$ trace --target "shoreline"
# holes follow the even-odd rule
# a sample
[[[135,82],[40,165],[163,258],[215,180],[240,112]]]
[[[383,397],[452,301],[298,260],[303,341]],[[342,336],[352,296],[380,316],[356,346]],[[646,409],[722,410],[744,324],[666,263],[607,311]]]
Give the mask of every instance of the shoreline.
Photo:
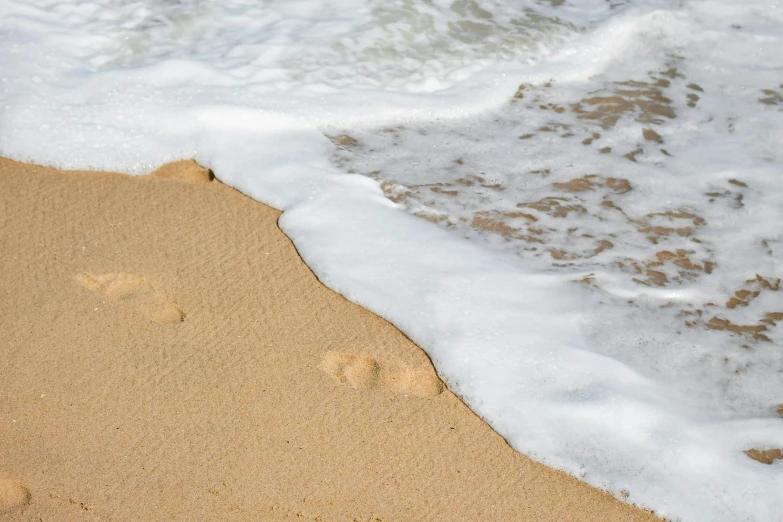
[[[107,173],[66,172],[0,159],[0,213],[5,260],[0,287],[8,312],[3,317],[0,380],[9,384],[0,391],[0,437],[7,449],[0,453],[0,496],[11,520],[83,518],[94,519],[385,520],[659,520],[653,516],[518,453],[441,384],[426,354],[391,324],[326,288],[310,271],[276,223],[281,213],[187,167],[146,178]]]

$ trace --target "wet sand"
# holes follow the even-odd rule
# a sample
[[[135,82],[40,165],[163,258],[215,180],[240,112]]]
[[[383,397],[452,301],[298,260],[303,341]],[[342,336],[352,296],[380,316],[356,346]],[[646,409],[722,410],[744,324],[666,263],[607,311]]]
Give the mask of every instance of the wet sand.
[[[516,452],[440,382],[425,353],[389,323],[326,288],[313,275],[276,223],[281,213],[228,188],[191,164],[171,167],[150,179],[107,173],[63,172],[0,159],[0,251],[3,258],[0,294],[0,520],[103,520],[524,521],[637,521],[658,519]]]

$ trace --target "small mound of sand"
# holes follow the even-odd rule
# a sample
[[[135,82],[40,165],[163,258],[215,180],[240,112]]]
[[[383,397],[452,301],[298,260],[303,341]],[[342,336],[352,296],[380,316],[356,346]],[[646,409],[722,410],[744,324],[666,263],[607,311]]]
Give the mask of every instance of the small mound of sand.
[[[30,502],[31,496],[29,490],[19,483],[10,479],[0,479],[0,514],[4,514],[25,506]]]
[[[209,169],[203,167],[193,160],[183,160],[166,164],[146,176],[150,179],[157,179],[177,180],[192,183],[208,183],[213,179],[213,175]]]

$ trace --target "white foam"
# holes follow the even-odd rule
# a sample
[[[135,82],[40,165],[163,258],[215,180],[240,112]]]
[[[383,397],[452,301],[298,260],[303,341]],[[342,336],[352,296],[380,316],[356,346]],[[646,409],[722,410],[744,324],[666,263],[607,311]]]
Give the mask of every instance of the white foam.
[[[141,174],[173,158],[194,157],[223,181],[286,212],[279,222],[322,282],[392,321],[428,352],[448,385],[518,450],[666,516],[688,520],[774,520],[783,510],[783,462],[767,466],[747,458],[745,449],[783,447],[783,420],[772,415],[773,402],[783,402],[781,334],[770,328],[770,341],[746,350],[724,333],[683,328],[677,307],[724,299],[759,270],[772,278],[780,275],[782,105],[758,103],[759,97],[780,95],[782,12],[776,3],[715,1],[582,2],[554,7],[533,1],[333,2],[303,0],[279,2],[97,1],[75,4],[58,0],[19,2],[0,3],[0,155],[67,168],[94,168]],[[627,221],[596,212],[577,221],[538,216],[551,229],[549,242],[576,249],[590,248],[588,238],[573,238],[567,230],[574,222],[593,238],[612,233],[614,247],[587,261],[558,265],[511,242],[458,224],[479,212],[504,211],[549,195],[553,185],[591,172],[629,179],[634,187],[622,200],[625,213],[638,217],[686,207],[704,219],[691,258],[716,260],[715,272],[665,288],[641,287],[614,266],[616,259],[645,259],[646,240]],[[609,155],[546,132],[522,142],[517,136],[557,121],[589,133],[595,124],[521,103],[506,105],[519,83],[527,82],[542,104],[569,106],[595,90],[606,93],[623,81],[650,81],[650,74],[674,65],[688,79],[673,77],[666,91],[677,117],[656,125],[672,158],[649,146],[633,163],[622,156],[639,144],[642,124],[629,112],[600,138],[621,154]],[[331,163],[334,157],[350,160],[353,170],[404,185],[451,182],[461,174],[451,170],[455,158],[497,180],[503,190],[484,188],[454,199],[435,193],[397,205],[386,198],[377,181],[358,174],[347,174]],[[704,192],[735,178],[746,182],[744,210],[730,211],[727,202],[707,203]],[[739,325],[780,306],[778,294],[767,292],[748,305],[725,313]],[[340,152],[318,129],[349,132],[361,142],[354,152]],[[424,210],[441,214],[456,230],[442,229],[409,213]],[[704,87],[696,108],[687,106],[688,81]],[[591,273],[603,291],[590,290],[574,282]],[[601,197],[581,194],[583,206],[595,208]],[[546,180],[518,174],[549,168]],[[680,238],[666,238],[660,248],[678,248]],[[688,218],[649,217],[664,224]]]

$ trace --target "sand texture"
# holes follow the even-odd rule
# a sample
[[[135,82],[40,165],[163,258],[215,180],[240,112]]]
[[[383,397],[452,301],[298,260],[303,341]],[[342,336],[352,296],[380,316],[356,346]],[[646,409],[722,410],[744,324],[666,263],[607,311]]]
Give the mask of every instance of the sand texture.
[[[280,213],[224,186],[194,164],[180,164],[143,179],[104,173],[61,172],[0,159],[0,514],[0,520],[98,520],[523,521],[641,521],[655,518],[516,452],[442,385],[424,352],[390,324],[324,287],[301,260],[292,244],[276,225]]]

